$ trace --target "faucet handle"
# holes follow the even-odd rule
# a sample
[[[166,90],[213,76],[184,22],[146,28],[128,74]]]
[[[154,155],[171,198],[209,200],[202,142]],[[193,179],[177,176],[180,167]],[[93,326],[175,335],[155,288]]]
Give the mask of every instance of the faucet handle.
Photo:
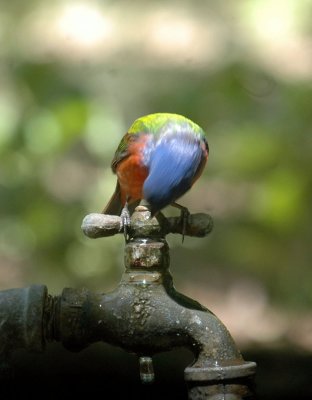
[[[166,217],[160,212],[156,217],[150,218],[150,213],[147,207],[140,205],[136,208],[131,221],[130,231],[134,234],[131,236],[142,237],[150,237],[155,235],[164,237],[167,233],[176,233],[187,236],[200,237],[205,237],[212,231],[213,225],[213,220],[211,216],[205,213],[189,214],[185,225],[180,217]],[[101,237],[105,237],[112,236],[119,233],[123,233],[122,226],[122,221],[120,216],[97,213],[91,213],[84,217],[81,227],[85,235],[93,239]]]
[[[122,233],[120,229],[121,223],[121,217],[119,216],[105,214],[99,213],[90,213],[84,217],[82,223],[81,228],[84,234],[90,238],[95,239],[101,237],[107,237],[112,236],[118,233]]]

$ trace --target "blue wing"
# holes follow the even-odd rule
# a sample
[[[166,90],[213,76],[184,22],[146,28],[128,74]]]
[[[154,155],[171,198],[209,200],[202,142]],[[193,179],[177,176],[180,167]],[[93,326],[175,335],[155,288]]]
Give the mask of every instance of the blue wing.
[[[196,178],[198,173],[206,159],[207,155],[202,147],[202,142],[198,137],[186,135],[170,135],[156,145],[150,157],[149,164],[149,174],[144,183],[143,190],[144,197],[151,205],[153,214],[175,201],[183,195],[190,189]]]

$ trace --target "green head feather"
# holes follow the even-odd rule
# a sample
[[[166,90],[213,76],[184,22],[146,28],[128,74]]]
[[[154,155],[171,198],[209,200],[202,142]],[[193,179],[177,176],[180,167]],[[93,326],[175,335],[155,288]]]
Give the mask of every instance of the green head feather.
[[[188,124],[192,129],[196,133],[200,135],[204,136],[204,132],[199,126],[189,119],[183,116],[178,114],[168,113],[154,113],[156,114],[151,114],[138,118],[132,125],[128,131],[129,134],[148,133],[153,134],[157,134],[161,129],[163,127],[170,122]]]

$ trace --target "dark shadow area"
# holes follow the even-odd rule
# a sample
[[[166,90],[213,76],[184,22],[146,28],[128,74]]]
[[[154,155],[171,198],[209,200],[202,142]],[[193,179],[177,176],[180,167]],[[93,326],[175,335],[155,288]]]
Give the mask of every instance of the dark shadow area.
[[[139,376],[139,366],[137,356],[103,344],[95,344],[79,353],[71,353],[65,350],[58,344],[53,344],[48,346],[45,352],[41,354],[33,354],[22,351],[16,353],[13,358],[14,379],[2,383],[1,399],[56,399],[83,397],[89,398],[96,397],[122,399],[128,398],[145,399],[187,399],[187,388],[184,379],[184,368],[192,362],[193,356],[188,350],[180,349],[157,355],[153,358],[156,377],[154,385],[142,385]],[[256,380],[256,400],[312,399],[311,373],[312,369],[312,359],[311,355],[292,349],[284,349],[250,350],[242,352],[245,359],[257,362],[258,366]]]
[[[257,370],[256,387],[257,398],[260,400],[267,400],[276,399],[274,400],[297,399],[306,400],[312,398],[312,384],[311,380],[312,362],[312,355],[302,351],[291,348],[284,347],[281,349],[269,349],[249,350],[244,353],[244,358],[254,360],[258,366]]]

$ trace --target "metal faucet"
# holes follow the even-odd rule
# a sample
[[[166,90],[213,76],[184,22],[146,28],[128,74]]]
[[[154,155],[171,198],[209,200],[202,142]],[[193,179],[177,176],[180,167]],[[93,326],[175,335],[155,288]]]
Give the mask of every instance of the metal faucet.
[[[253,398],[253,382],[256,366],[255,362],[246,362],[237,348],[228,330],[214,314],[194,300],[176,291],[169,269],[169,248],[164,236],[169,233],[179,233],[192,236],[206,236],[213,228],[212,218],[206,214],[190,215],[186,226],[179,217],[166,218],[160,213],[152,219],[148,207],[141,203],[132,215],[129,236],[125,246],[125,270],[119,284],[115,290],[106,294],[92,293],[86,289],[64,289],[60,297],[48,295],[46,287],[40,285],[27,288],[9,290],[0,292],[0,344],[0,366],[9,363],[9,355],[15,348],[22,347],[32,350],[42,350],[45,344],[52,341],[59,341],[69,350],[78,351],[95,342],[103,341],[135,353],[139,356],[140,376],[143,383],[150,383],[154,381],[154,375],[152,359],[153,355],[180,346],[189,348],[194,353],[194,362],[185,369],[184,376],[187,386],[189,399],[233,400]],[[88,214],[82,222],[82,230],[90,239],[113,235],[120,232],[121,217],[99,214]]]

